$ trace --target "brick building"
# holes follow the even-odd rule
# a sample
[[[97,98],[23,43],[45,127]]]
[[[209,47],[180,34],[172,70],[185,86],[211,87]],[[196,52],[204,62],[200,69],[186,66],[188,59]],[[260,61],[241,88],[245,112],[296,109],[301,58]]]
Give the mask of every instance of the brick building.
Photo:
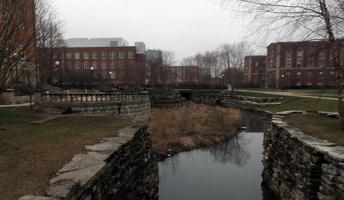
[[[303,88],[308,87],[312,88],[323,87],[334,87],[336,83],[336,78],[333,60],[330,50],[330,46],[328,42],[322,41],[307,41],[305,42],[283,42],[273,43],[268,46],[267,53],[266,85],[267,88]],[[342,49],[340,53],[341,56],[340,61],[342,65],[343,63],[344,50]]]
[[[0,48],[1,48],[0,56],[7,59],[1,63],[5,65],[10,64],[4,68],[11,68],[11,74],[0,74],[2,76],[8,76],[12,78],[5,80],[13,84],[23,84],[29,86],[35,86],[36,80],[36,70],[35,66],[36,62],[35,57],[36,53],[35,20],[35,4],[34,0],[0,0]],[[13,55],[11,58],[1,55],[1,53],[7,53],[7,55]],[[6,70],[1,70],[0,73],[6,73]]]
[[[266,65],[266,61],[267,57],[265,56],[247,56],[246,58],[245,56],[244,73],[243,82],[246,87],[259,87],[257,88],[265,87],[265,79]]]
[[[174,85],[187,84],[200,84],[202,79],[201,80],[202,77],[201,68],[197,66],[169,66],[157,65],[153,64],[151,69],[151,83],[154,84]]]
[[[133,85],[141,85],[145,83],[145,48],[144,43],[137,43],[137,46],[126,46],[127,42],[115,41],[117,39],[109,38],[106,39],[96,39],[101,42],[98,44],[93,41],[90,43],[84,42],[85,39],[81,40],[74,39],[71,41],[78,41],[74,43],[70,41],[66,43],[68,47],[60,48],[61,52],[58,61],[58,66],[56,66],[58,76],[56,76],[56,81],[66,84],[100,84]]]

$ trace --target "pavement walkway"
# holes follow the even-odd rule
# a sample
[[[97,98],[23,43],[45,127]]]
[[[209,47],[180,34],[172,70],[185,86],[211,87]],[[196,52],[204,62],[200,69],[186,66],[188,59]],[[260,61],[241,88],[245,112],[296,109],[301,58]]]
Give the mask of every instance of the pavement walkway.
[[[26,103],[22,104],[18,104],[6,105],[0,105],[0,108],[8,108],[23,107],[29,107],[30,105],[30,103]]]
[[[244,90],[236,90],[240,92],[254,93],[267,94],[283,96],[300,97],[305,98],[316,99],[329,100],[338,101],[338,98],[330,97],[313,96],[304,95],[291,92],[277,92],[261,91]]]

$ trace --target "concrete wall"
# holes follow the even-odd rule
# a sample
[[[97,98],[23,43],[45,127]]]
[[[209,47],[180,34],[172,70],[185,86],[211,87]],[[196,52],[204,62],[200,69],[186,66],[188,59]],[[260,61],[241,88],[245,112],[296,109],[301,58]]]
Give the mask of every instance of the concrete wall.
[[[290,126],[282,121],[280,116],[273,116],[272,121],[270,125],[265,132],[264,143],[264,167],[263,178],[269,188],[279,199],[284,200],[314,199],[315,200],[337,200],[344,199],[344,147],[336,146],[332,143],[314,138],[305,134],[298,129]]]
[[[45,197],[24,196],[19,200],[130,200],[134,199],[147,200],[153,200],[158,199],[158,183],[159,179],[157,162],[153,157],[151,150],[151,141],[146,127],[136,128],[124,128],[120,132],[119,137],[111,138],[105,138],[103,143],[86,147],[87,153],[76,155],[71,162],[64,166],[58,173],[57,177],[50,180]]]

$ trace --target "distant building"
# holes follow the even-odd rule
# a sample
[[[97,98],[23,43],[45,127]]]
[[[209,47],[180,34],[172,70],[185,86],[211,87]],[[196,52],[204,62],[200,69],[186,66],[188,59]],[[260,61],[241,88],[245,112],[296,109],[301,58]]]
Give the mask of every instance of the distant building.
[[[244,75],[243,80],[245,87],[256,87],[261,88],[265,87],[265,81],[266,65],[266,61],[267,57],[265,56],[249,56],[245,57],[244,71]]]
[[[66,47],[60,48],[63,52],[59,59],[60,68],[61,70],[57,72],[63,75],[55,77],[57,82],[62,82],[66,84],[114,84],[118,85],[127,84],[125,85],[132,84],[140,85],[145,83],[145,44],[141,42],[135,43],[137,46],[128,46],[128,42],[121,38],[99,38],[95,39],[70,39],[65,41]]]
[[[330,55],[330,47],[328,42],[322,41],[308,41],[304,42],[283,42],[273,43],[268,46],[267,59],[266,82],[266,88],[293,88],[316,87],[334,87],[336,83],[336,75],[332,55]],[[340,53],[341,57],[341,64],[343,64],[344,51],[342,49]]]
[[[151,83],[154,84],[176,85],[187,84],[200,84],[201,82],[202,75],[201,70],[201,68],[197,66],[170,66],[156,65],[152,65],[151,74]]]

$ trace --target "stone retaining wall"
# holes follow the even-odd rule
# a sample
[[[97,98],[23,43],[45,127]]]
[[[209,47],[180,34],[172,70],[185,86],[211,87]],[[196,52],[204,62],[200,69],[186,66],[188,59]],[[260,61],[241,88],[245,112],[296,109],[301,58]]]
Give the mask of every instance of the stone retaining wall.
[[[108,113],[120,116],[128,117],[136,121],[143,122],[150,120],[151,108],[151,103],[149,99],[145,100],[141,100],[123,101],[113,101],[91,102],[46,102],[48,103],[41,102],[39,106],[43,108],[48,111],[51,109],[59,109],[59,112],[69,112],[76,113],[80,112],[91,113]]]
[[[154,200],[158,199],[158,183],[159,179],[157,162],[153,157],[151,150],[151,142],[146,126],[139,129],[135,128],[125,128],[120,131],[119,137],[109,138],[105,138],[103,143],[86,147],[87,153],[76,155],[72,161],[59,170],[57,177],[50,180],[50,184],[47,190],[46,197],[23,196],[18,200],[132,200],[136,199],[145,200]]]
[[[335,146],[334,144],[324,140],[320,140],[310,136],[306,135],[298,129],[290,126],[282,121],[283,116],[277,115],[272,117],[272,122],[265,132],[264,141],[264,167],[263,178],[270,190],[281,200],[299,200],[303,199],[326,200],[337,200],[344,199],[344,147]]]

